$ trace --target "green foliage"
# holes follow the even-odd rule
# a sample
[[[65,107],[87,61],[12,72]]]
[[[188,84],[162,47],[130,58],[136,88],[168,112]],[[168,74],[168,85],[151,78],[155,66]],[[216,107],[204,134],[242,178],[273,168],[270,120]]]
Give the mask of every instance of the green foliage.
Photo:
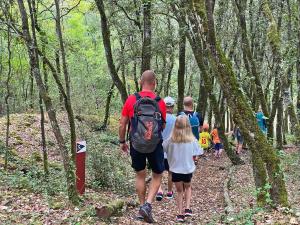
[[[249,225],[253,225],[255,224],[253,220],[254,215],[258,213],[263,211],[263,209],[261,208],[255,208],[251,209],[248,209],[244,210],[239,213],[232,216],[226,217],[225,221],[225,224],[238,224]]]
[[[117,146],[111,143],[116,141],[116,137],[106,133],[101,133],[100,140],[92,141],[91,139],[88,143],[89,148],[88,155],[88,173],[91,180],[91,185],[95,188],[102,188],[111,190],[123,194],[128,194],[133,193],[134,189],[133,184],[134,175],[131,168],[130,163],[129,157],[127,155],[126,157],[122,156]]]
[[[65,185],[64,175],[62,170],[57,170],[50,169],[49,177],[45,177],[42,167],[38,166],[33,166],[29,167],[25,167],[20,170],[17,170],[12,172],[4,173],[1,169],[0,176],[3,183],[12,188],[21,189],[26,189],[27,191],[39,193],[49,195],[57,195],[65,192]]]

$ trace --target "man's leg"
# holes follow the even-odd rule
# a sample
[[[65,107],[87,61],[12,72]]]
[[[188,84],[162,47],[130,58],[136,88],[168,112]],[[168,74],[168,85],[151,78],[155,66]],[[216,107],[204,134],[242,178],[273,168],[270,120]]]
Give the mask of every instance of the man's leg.
[[[140,203],[140,205],[143,205],[145,202],[146,186],[146,181],[145,183],[146,175],[146,169],[136,172],[136,189]]]
[[[153,172],[152,173],[152,178],[149,189],[147,200],[147,202],[151,204],[152,203],[157,192],[160,186],[162,177],[162,174],[157,174]]]

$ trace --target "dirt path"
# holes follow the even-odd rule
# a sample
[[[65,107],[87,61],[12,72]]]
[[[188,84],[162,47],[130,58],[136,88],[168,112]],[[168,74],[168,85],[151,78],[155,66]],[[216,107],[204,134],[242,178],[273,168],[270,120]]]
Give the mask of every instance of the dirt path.
[[[208,224],[210,223],[217,224],[224,213],[223,183],[227,175],[227,168],[230,164],[230,163],[227,157],[223,155],[222,159],[216,160],[210,155],[207,160],[201,159],[197,166],[196,172],[194,173],[193,180],[192,202],[191,203],[194,216],[188,219],[185,224]],[[157,224],[176,224],[175,217],[177,213],[176,210],[175,199],[169,200],[165,198],[160,202],[153,202],[153,214]],[[118,224],[144,224],[144,222],[137,221],[135,218],[138,208],[135,208],[131,210],[118,220]],[[166,188],[167,177],[164,173],[163,183]]]

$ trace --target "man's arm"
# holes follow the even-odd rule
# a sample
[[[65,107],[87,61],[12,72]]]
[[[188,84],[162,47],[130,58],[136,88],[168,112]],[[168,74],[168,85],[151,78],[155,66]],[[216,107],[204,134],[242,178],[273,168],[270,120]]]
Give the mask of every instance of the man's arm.
[[[127,152],[128,150],[128,144],[127,146],[125,138],[127,126],[129,122],[129,118],[127,116],[123,116],[122,114],[119,125],[119,136],[120,146],[121,150]]]

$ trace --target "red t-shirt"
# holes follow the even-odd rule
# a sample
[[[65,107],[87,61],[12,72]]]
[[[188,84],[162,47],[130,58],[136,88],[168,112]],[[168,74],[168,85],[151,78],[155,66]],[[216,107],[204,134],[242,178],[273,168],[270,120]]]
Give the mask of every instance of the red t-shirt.
[[[135,95],[130,95],[127,99],[123,107],[122,112],[122,116],[132,118],[134,114],[134,105],[136,101],[136,99]],[[162,100],[161,99],[158,103],[160,110],[162,115],[163,121],[166,121],[166,106],[164,101]],[[141,97],[146,97],[146,96],[154,99],[156,96],[156,94],[154,92],[150,91],[141,91],[139,93]]]

